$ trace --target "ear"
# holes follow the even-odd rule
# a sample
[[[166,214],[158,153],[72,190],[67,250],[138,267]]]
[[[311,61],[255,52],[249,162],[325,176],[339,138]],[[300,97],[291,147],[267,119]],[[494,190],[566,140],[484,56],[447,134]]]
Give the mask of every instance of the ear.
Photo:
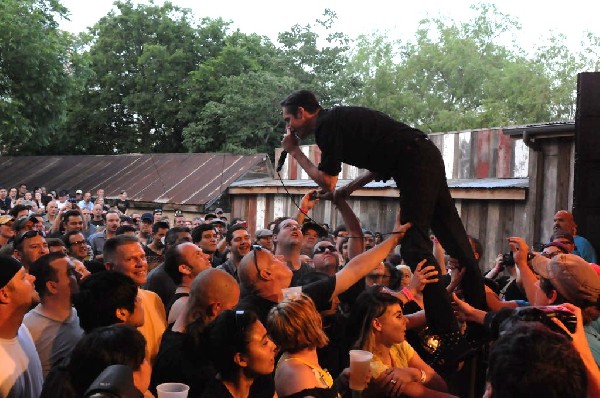
[[[221,311],[221,304],[219,303],[210,303],[206,310],[206,314],[210,316],[211,317],[215,317],[219,315]]]
[[[47,281],[46,283],[46,287],[47,291],[53,294],[56,294],[57,290],[56,286],[57,282],[53,281]]]
[[[479,253],[475,251],[473,254],[474,254],[475,260],[479,261],[478,260],[480,259],[480,255]]]
[[[110,271],[113,270],[113,264],[110,262],[105,262],[104,265],[106,270]]]
[[[271,271],[265,269],[261,269],[260,272],[260,277],[265,280],[273,280]]]
[[[372,321],[372,328],[375,330],[380,332],[382,330],[382,326],[378,318],[374,318]]]
[[[1,304],[5,304],[10,302],[10,296],[8,290],[5,288],[1,288],[0,291],[0,302]]]
[[[556,290],[552,289],[551,292],[550,297],[548,299],[548,304],[554,304],[557,298],[558,294]]]
[[[180,264],[178,268],[178,270],[181,274],[186,275],[191,275],[191,272],[190,267],[184,264]]]
[[[238,366],[243,368],[248,366],[247,361],[246,356],[238,352],[234,355],[234,356],[233,360]]]
[[[22,259],[20,252],[18,250],[14,249],[13,252],[13,258],[14,256],[17,260],[21,261]]]
[[[127,309],[123,308],[119,308],[115,310],[115,315],[118,319],[124,323],[126,323],[128,320],[130,316],[130,312]]]

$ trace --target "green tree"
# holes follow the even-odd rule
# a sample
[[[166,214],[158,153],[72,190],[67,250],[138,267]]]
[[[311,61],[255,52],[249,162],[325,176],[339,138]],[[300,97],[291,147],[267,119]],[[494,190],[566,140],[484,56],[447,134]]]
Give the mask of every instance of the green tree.
[[[56,0],[2,0],[0,4],[0,130],[1,152],[11,154],[31,154],[43,152],[50,142],[56,139],[65,113],[65,103],[69,87],[69,79],[64,67],[71,37],[57,29],[56,19],[65,17],[66,9]]]
[[[134,6],[131,1],[114,3],[119,12],[111,12],[100,20],[90,31],[87,60],[91,71],[79,96],[79,107],[73,107],[70,117],[71,137],[87,133],[91,138],[82,146],[86,153],[178,152],[182,150],[182,132],[188,121],[180,119],[181,107],[188,95],[184,88],[190,74],[203,59],[210,57],[214,47],[222,40],[222,31],[209,20],[203,20],[197,28],[188,10],[178,8],[167,2],[160,6],[152,4]]]
[[[429,132],[450,131],[473,128],[514,125],[550,120],[557,114],[556,109],[564,99],[555,89],[555,80],[561,81],[567,77],[559,74],[551,75],[538,60],[528,58],[516,44],[506,42],[506,36],[520,28],[518,22],[509,16],[501,13],[492,5],[481,4],[476,7],[480,14],[473,20],[462,24],[437,18],[422,20],[413,40],[409,42],[391,42],[381,35],[373,39],[362,38],[359,42],[347,71],[365,82],[365,90],[352,97],[353,102],[377,108],[399,119]]]

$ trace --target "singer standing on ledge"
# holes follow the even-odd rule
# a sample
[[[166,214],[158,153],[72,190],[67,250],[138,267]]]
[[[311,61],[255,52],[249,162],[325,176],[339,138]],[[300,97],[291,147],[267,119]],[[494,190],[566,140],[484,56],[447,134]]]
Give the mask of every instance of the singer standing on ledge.
[[[428,231],[430,226],[448,254],[458,260],[460,265],[467,268],[462,282],[466,301],[478,308],[486,309],[483,279],[447,185],[443,160],[439,151],[423,132],[395,120],[381,112],[361,107],[341,106],[323,110],[313,92],[302,90],[291,93],[281,104],[286,130],[282,143],[283,149],[297,160],[300,165],[324,192],[345,196],[373,180],[387,180],[393,177],[399,189],[403,223],[409,222],[413,225],[404,238],[401,249],[402,256],[414,271],[418,262],[425,258],[440,272],[440,267],[433,255]],[[434,334],[456,336],[458,327],[453,314],[449,297],[442,282],[427,285],[424,291],[424,300],[428,325]],[[300,150],[298,141],[313,134],[322,153],[320,165],[316,166]],[[369,170],[347,185],[336,190],[336,185],[342,162]]]

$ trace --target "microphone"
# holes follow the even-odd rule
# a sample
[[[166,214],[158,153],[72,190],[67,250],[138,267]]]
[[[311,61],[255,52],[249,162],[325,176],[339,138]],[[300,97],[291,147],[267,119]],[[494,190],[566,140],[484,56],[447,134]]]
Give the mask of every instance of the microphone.
[[[276,171],[279,173],[281,170],[285,162],[288,153],[284,150],[285,151],[282,151],[278,160]]]

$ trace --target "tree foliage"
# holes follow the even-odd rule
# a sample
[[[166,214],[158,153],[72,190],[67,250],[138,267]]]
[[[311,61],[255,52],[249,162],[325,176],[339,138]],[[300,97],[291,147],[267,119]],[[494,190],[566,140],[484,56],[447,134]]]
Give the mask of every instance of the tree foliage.
[[[517,21],[499,12],[493,5],[477,5],[479,15],[473,20],[462,24],[438,18],[422,20],[412,42],[391,41],[381,34],[373,38],[361,37],[346,71],[364,82],[365,89],[352,97],[352,102],[379,109],[428,132],[451,131],[474,128],[514,125],[555,120],[573,116],[574,97],[572,96],[576,72],[581,70],[581,65],[575,62],[575,55],[567,56],[559,38],[555,40],[552,48],[541,49],[537,57],[530,58],[514,43],[506,43],[508,33],[521,29]]]
[[[29,154],[42,152],[56,135],[65,113],[65,102],[70,84],[65,68],[69,36],[57,28],[56,18],[64,17],[67,11],[57,0],[3,0],[0,4],[0,140],[2,153]]]
[[[479,4],[474,19],[460,23],[442,18],[424,19],[410,41],[391,40],[380,32],[351,41],[344,33],[331,30],[337,14],[328,8],[314,24],[294,25],[279,34],[276,44],[265,37],[230,29],[231,23],[221,19],[197,18],[189,11],[168,3],[135,5],[129,0],[115,2],[115,9],[100,19],[90,30],[76,37],[58,30],[56,20],[67,13],[58,0],[3,0],[0,4],[0,152],[15,154],[98,154],[196,151],[245,153],[266,152],[272,154],[284,131],[278,102],[290,92],[301,88],[315,90],[324,106],[340,104],[362,105],[378,109],[428,132],[512,125],[565,119],[574,117],[577,72],[598,70],[600,38],[589,33],[580,53],[569,51],[563,36],[555,35],[530,55],[509,39],[520,27],[518,21],[490,5]]]

